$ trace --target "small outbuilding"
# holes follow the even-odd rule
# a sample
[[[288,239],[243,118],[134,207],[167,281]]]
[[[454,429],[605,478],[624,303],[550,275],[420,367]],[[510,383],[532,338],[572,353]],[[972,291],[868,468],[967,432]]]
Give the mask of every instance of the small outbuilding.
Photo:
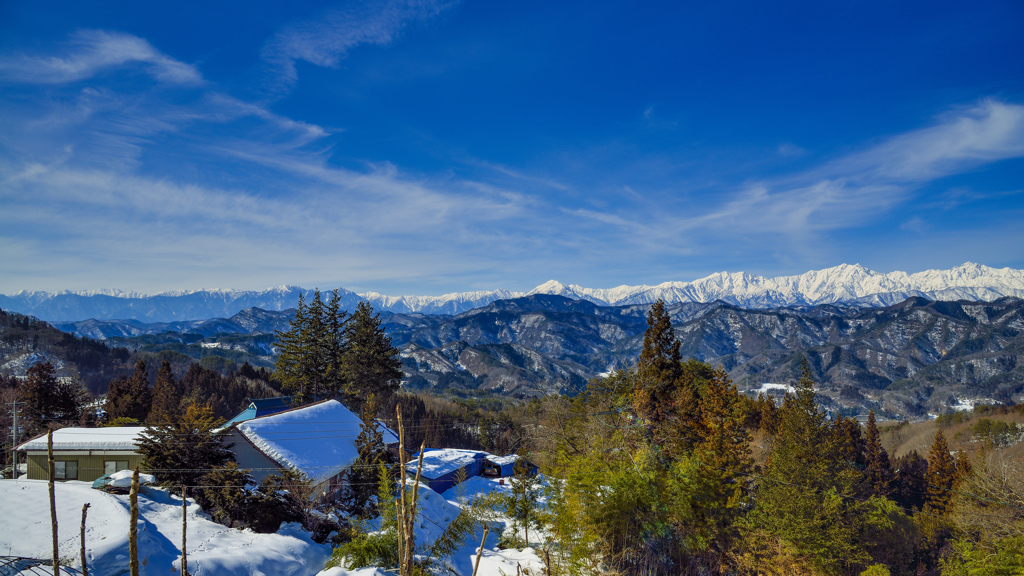
[[[146,427],[113,427],[91,428],[69,427],[53,431],[53,447],[56,480],[77,480],[91,482],[104,475],[132,469],[141,464],[142,457],[137,451],[137,442]],[[14,448],[27,454],[26,475],[28,479],[48,479],[47,435],[43,434]]]
[[[453,449],[423,449],[423,466],[421,474],[421,480],[437,493],[442,493],[458,484],[461,474],[467,479],[481,474],[486,459],[489,455],[485,452],[471,450]],[[406,465],[406,471],[412,478],[416,475],[419,453],[416,453]]]

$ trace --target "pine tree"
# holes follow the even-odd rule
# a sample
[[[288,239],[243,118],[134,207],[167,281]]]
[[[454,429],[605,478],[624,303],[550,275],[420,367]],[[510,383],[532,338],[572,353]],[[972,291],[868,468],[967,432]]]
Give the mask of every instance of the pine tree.
[[[351,403],[348,407],[363,418],[364,422],[372,421],[381,407],[389,403],[390,398],[399,388],[403,374],[398,350],[392,345],[391,340],[386,334],[378,314],[375,314],[371,305],[365,301],[360,302],[345,327],[345,334],[348,347],[345,353],[345,368],[349,399]]]
[[[223,443],[223,433],[215,431],[221,420],[214,415],[210,406],[192,403],[188,406],[182,416],[172,423],[147,427],[138,441],[138,451],[142,456],[142,467],[156,476],[159,485],[177,488],[184,486],[199,486],[203,477],[212,470],[223,466],[234,459],[232,452]]]
[[[297,403],[301,403],[307,394],[305,377],[303,370],[303,361],[304,349],[302,336],[306,329],[308,317],[304,296],[300,292],[295,314],[290,321],[288,330],[283,332],[279,331],[275,332],[276,338],[276,347],[279,353],[275,365],[275,375],[282,385],[283,389],[294,397]]]
[[[652,306],[647,315],[647,328],[637,367],[638,373],[637,385],[633,395],[633,403],[638,417],[646,420],[656,429],[676,408],[676,388],[681,375],[681,360],[680,343],[676,340],[670,318],[662,301],[658,300]]]
[[[346,472],[340,500],[341,506],[348,515],[363,518],[370,516],[374,509],[372,501],[375,494],[376,483],[379,467],[388,463],[388,455],[382,439],[382,435],[375,422],[361,425],[361,430],[356,439],[356,447],[358,451],[358,457]]]
[[[943,514],[947,511],[952,498],[952,491],[956,482],[956,463],[949,450],[947,442],[940,427],[936,434],[928,458],[928,468],[925,476],[926,488],[926,506],[939,514]]]
[[[347,388],[346,384],[345,357],[348,347],[345,330],[348,320],[348,312],[341,309],[341,300],[339,290],[335,289],[332,293],[326,309],[326,349],[327,369],[326,384],[327,396],[339,399]]]
[[[795,387],[795,393],[787,395],[779,414],[778,433],[773,440],[764,480],[759,487],[756,507],[743,521],[745,535],[766,534],[790,543],[826,573],[847,571],[871,559],[858,539],[858,533],[864,522],[854,499],[861,474],[843,455],[843,446],[815,402],[814,382],[809,363],[804,359],[801,363],[801,377]]]
[[[152,392],[149,386],[149,377],[144,360],[139,360],[136,364],[134,374],[129,378],[122,376],[112,381],[109,386],[104,407],[108,420],[114,420],[120,418],[131,418],[140,423],[146,421],[152,405]]]
[[[328,370],[330,361],[328,357],[328,323],[326,317],[326,309],[319,289],[315,289],[312,300],[307,310],[307,320],[300,334],[302,346],[302,353],[300,361],[300,369],[304,383],[304,388],[303,400],[317,401],[326,397],[327,393]]]
[[[880,435],[873,410],[869,411],[866,429],[865,454],[865,472],[867,485],[873,495],[887,497],[892,492],[893,469],[886,450],[881,443]]]
[[[541,527],[541,520],[537,505],[542,491],[542,487],[533,473],[532,466],[528,460],[529,454],[525,451],[520,451],[513,466],[513,476],[509,493],[507,497],[506,506],[507,516],[513,520],[513,529],[517,531],[522,528],[525,534],[525,544],[529,547],[529,532],[531,527]]]
[[[153,425],[165,424],[175,421],[179,415],[179,408],[182,395],[180,387],[174,378],[169,360],[162,360],[153,389],[153,395],[152,406],[146,423]]]
[[[52,423],[67,423],[79,420],[83,405],[87,399],[88,394],[77,380],[57,378],[54,366],[48,361],[35,364],[26,371],[26,378],[18,383],[18,394],[21,401],[26,403],[26,409],[21,412],[26,430],[32,433],[43,431]]]
[[[753,464],[749,449],[750,435],[744,426],[745,410],[739,394],[723,369],[717,369],[713,380],[709,383],[701,408],[703,434],[693,453],[698,463],[696,501],[691,507],[699,517],[699,524],[705,531],[706,538],[716,542],[720,550],[726,549],[727,543],[732,537],[732,526],[735,521],[749,505],[749,477]]]

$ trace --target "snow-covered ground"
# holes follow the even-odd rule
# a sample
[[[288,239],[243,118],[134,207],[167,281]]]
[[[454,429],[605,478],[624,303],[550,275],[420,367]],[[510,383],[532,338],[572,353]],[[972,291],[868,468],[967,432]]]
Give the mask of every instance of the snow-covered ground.
[[[266,575],[300,576],[314,574],[322,568],[331,551],[329,546],[316,544],[298,524],[286,524],[275,534],[263,534],[228,528],[208,519],[191,499],[188,508],[188,568],[192,574],[225,576]],[[98,576],[114,576],[128,573],[128,542],[129,508],[128,496],[114,495],[92,489],[90,483],[66,482],[55,485],[59,533],[59,554],[73,567],[80,568],[80,544],[79,535],[82,505],[89,503],[86,534],[87,557],[89,572]],[[0,532],[0,554],[41,558],[51,558],[51,536],[47,482],[35,480],[0,480],[0,515],[5,525]],[[140,571],[151,576],[179,573],[181,534],[181,499],[159,489],[143,487],[139,499],[140,518],[138,523]]]
[[[372,568],[349,570],[337,568],[321,570],[332,552],[330,546],[316,544],[298,524],[284,524],[275,535],[228,528],[211,521],[191,499],[188,505],[188,563],[190,572],[197,575],[380,576],[385,572]],[[82,505],[89,502],[86,544],[90,575],[115,576],[128,573],[128,540],[129,508],[128,496],[114,495],[92,489],[87,482],[67,482],[56,484],[59,532],[59,554],[71,566],[80,568],[79,533]],[[49,559],[51,546],[47,482],[33,480],[0,480],[0,517],[5,521],[0,533],[0,554]],[[152,576],[179,572],[181,533],[181,498],[162,489],[145,487],[140,492],[139,544],[140,572]],[[497,492],[507,495],[512,481],[475,477],[440,495],[421,483],[416,539],[418,545],[429,546],[458,514],[461,508],[478,496]],[[543,563],[534,549],[498,549],[503,518],[499,516],[485,543],[478,576],[516,575],[518,565],[533,574],[543,573]],[[479,526],[446,564],[457,576],[471,576],[483,533]]]

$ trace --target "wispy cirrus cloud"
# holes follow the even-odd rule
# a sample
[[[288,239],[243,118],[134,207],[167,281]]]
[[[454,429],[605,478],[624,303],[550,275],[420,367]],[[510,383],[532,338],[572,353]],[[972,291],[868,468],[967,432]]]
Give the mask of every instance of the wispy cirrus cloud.
[[[59,84],[75,82],[91,77],[101,72],[131,64],[142,64],[151,76],[159,81],[176,84],[194,85],[202,83],[202,76],[195,67],[168,56],[157,50],[145,40],[130,34],[97,30],[84,30],[74,34],[69,43],[71,49],[68,53],[58,56],[19,55],[0,59],[0,78],[9,81],[36,84]]]
[[[1007,159],[1024,157],[1024,105],[989,99],[941,115],[933,125],[894,136],[875,145],[808,170],[771,180],[753,182],[730,193],[720,193],[721,200],[695,213],[688,211],[684,214],[643,212],[643,222],[634,222],[617,213],[614,217],[580,210],[579,215],[620,227],[624,232],[641,228],[671,231],[677,242],[690,243],[702,232],[756,237],[766,234],[788,235],[803,240],[810,234],[858,227],[894,210],[911,199],[922,186],[941,178],[958,174]]]
[[[262,56],[274,71],[277,91],[286,91],[294,85],[298,77],[296,62],[303,61],[322,67],[335,67],[354,48],[360,45],[386,45],[393,41],[405,27],[414,22],[428,19],[437,15],[458,2],[451,0],[366,0],[349,3],[343,8],[330,10],[318,17],[290,24],[271,38],[264,47]]]

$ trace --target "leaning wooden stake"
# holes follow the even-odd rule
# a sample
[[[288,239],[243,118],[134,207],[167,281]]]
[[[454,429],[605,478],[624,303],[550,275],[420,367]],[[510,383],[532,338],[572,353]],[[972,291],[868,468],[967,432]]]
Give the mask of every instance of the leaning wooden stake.
[[[484,528],[483,536],[479,550],[476,559],[473,571],[472,576],[476,576],[478,571],[482,555],[486,541],[489,532],[489,528],[486,524]]]
[[[48,430],[47,437],[48,469],[49,483],[48,481],[52,536],[52,564],[54,576],[59,576],[58,526],[55,503],[55,463],[53,453],[53,445],[52,430]]]
[[[139,576],[139,567],[137,543],[138,496],[139,484],[139,470],[137,466],[133,471],[130,493],[130,515],[129,538],[129,553],[130,559],[129,564],[130,572],[130,576]]]
[[[182,554],[181,561],[181,567],[180,576],[188,576],[186,548],[187,520],[187,510],[186,487],[182,485],[182,543],[181,550]]]
[[[402,421],[400,406],[396,406],[396,413],[398,421],[400,446],[399,447],[400,478],[399,505],[398,515],[399,519],[399,570],[400,576],[412,576],[415,546],[414,537],[414,529],[418,499],[418,489],[421,476],[425,446],[425,442],[421,445],[411,498],[411,502],[407,501],[406,490],[404,436],[404,429]]]
[[[87,511],[90,507],[90,503],[84,503],[82,510],[82,516],[80,532],[81,550],[81,558],[82,572],[83,576],[88,576],[87,560],[86,553],[85,536]]]

